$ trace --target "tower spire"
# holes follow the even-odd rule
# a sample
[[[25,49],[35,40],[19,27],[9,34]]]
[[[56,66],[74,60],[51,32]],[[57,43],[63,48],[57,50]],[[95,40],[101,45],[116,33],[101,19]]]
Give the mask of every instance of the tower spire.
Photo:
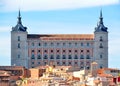
[[[100,18],[99,24],[103,24],[103,19],[102,14],[102,10],[101,8],[100,15],[99,20]]]
[[[18,24],[22,24],[21,17],[20,9],[19,8],[18,19]]]

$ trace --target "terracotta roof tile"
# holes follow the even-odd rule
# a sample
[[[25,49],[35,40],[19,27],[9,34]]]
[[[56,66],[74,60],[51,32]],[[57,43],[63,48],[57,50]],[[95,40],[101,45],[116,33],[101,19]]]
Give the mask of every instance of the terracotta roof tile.
[[[93,40],[94,38],[94,34],[29,34],[28,33],[27,38],[31,39],[35,39],[48,40]]]

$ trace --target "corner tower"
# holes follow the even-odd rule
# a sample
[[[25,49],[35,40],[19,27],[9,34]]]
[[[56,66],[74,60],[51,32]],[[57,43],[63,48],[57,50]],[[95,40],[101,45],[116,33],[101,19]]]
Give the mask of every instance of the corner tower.
[[[27,40],[27,27],[24,27],[22,24],[20,11],[19,9],[18,17],[18,21],[16,26],[14,27],[12,27],[11,36],[11,65],[19,66],[23,66],[27,68],[28,68],[28,55]]]
[[[108,34],[107,27],[105,27],[103,23],[102,10],[100,12],[100,16],[99,20],[100,18],[98,25],[97,23],[97,27],[95,27],[94,36],[94,51],[93,55],[94,59],[98,64],[98,67],[101,68],[107,68],[108,66]]]

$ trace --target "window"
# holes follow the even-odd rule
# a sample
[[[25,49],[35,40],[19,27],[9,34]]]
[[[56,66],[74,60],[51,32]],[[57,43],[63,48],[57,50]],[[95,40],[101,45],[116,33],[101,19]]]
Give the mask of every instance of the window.
[[[38,59],[41,59],[41,57],[42,56],[38,55]]]
[[[81,65],[84,65],[84,62],[81,62]]]
[[[20,58],[20,55],[18,53],[18,58]]]
[[[75,46],[77,46],[77,43],[75,43]]]
[[[18,43],[18,48],[20,48],[20,43]]]
[[[57,47],[58,46],[61,44],[57,43]]]
[[[75,53],[77,53],[77,50],[75,50]]]
[[[37,51],[40,53],[40,50]]]
[[[32,43],[32,46],[34,46],[34,43]]]
[[[35,59],[35,57],[33,53],[31,59]]]
[[[45,54],[47,51],[48,50],[44,50]]]
[[[20,36],[18,36],[18,41],[20,41]]]
[[[100,41],[103,41],[102,35],[100,38]]]
[[[65,50],[62,51],[65,52]]]
[[[71,65],[71,62],[67,63],[70,65]]]
[[[34,52],[34,50],[31,51]]]
[[[89,70],[90,68],[88,65],[87,69]]]
[[[56,59],[60,59],[60,55],[58,55],[57,54]]]
[[[100,66],[101,69],[104,67]]]
[[[67,56],[63,55],[63,59],[66,59],[66,57]]]
[[[48,62],[44,62],[45,66],[47,63]]]
[[[71,52],[71,50],[68,51]]]
[[[41,43],[38,43],[38,46],[41,46]]]
[[[59,53],[59,50],[57,50],[57,53]]]
[[[51,50],[51,53],[53,53],[53,50]]]
[[[102,60],[103,57],[101,53],[100,57]]]
[[[75,64],[78,64],[76,61]]]
[[[52,55],[51,54],[50,59],[54,59],[54,56]]]
[[[37,63],[40,64],[40,62]]]
[[[80,51],[83,52],[83,50]]]
[[[87,43],[87,46],[89,46],[89,43]]]
[[[103,48],[103,46],[101,42],[99,48]]]
[[[69,54],[68,59],[72,59],[72,56],[70,55]]]
[[[62,61],[63,65],[64,65],[67,63],[63,62]]]
[[[89,53],[89,50],[87,50],[87,53]]]
[[[83,46],[83,43],[81,43],[81,46]]]
[[[90,59],[90,55],[88,55],[87,54],[86,59]]]
[[[47,46],[47,43],[44,43],[44,46]]]
[[[69,46],[71,46],[71,43],[69,43]]]
[[[80,59],[84,59],[84,56],[82,55],[80,55]]]
[[[63,47],[64,46],[67,44],[63,43]]]
[[[81,66],[80,69],[83,69],[85,67]]]
[[[52,46],[55,44],[51,43],[51,47]]]
[[[61,63],[57,62],[58,65]]]
[[[79,56],[75,55],[74,59],[78,59],[78,57]]]
[[[44,59],[48,59],[47,54],[46,56],[45,54]]]

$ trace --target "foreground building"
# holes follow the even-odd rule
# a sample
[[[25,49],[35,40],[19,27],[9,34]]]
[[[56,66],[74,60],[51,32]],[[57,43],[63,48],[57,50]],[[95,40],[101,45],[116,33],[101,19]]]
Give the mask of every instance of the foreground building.
[[[92,61],[96,61],[98,63],[98,67],[101,68],[107,68],[108,66],[108,34],[107,27],[105,27],[103,23],[102,10],[100,13],[100,19],[98,24],[95,28],[94,34],[28,34],[27,29],[27,27],[24,27],[22,24],[20,12],[19,10],[18,20],[17,25],[14,27],[12,27],[11,36],[11,65],[21,66],[25,66],[26,68],[30,68],[38,66],[43,66],[49,64],[61,66],[61,65],[68,66],[73,66],[78,67],[82,70],[85,66],[88,70],[90,68],[90,64]]]

